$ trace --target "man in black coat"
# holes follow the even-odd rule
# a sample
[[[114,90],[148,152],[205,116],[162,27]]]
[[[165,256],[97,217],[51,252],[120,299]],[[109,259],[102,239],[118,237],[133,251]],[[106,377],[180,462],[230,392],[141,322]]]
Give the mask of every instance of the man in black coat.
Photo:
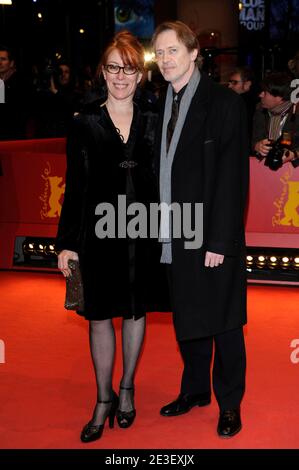
[[[166,99],[161,111],[156,143],[157,171],[159,175],[160,201],[169,204],[177,203],[181,207],[187,202],[192,211],[191,217],[196,221],[196,204],[203,203],[202,246],[187,247],[187,235],[176,236],[177,224],[174,216],[162,219],[162,226],[168,228],[160,238],[162,245],[161,263],[167,263],[175,330],[184,363],[180,394],[177,399],[161,409],[161,415],[167,417],[174,416],[188,412],[192,407],[208,405],[211,400],[210,367],[214,342],[213,387],[220,410],[217,430],[220,437],[231,437],[241,430],[240,405],[245,390],[245,353],[243,326],[246,322],[246,279],[244,226],[243,221],[248,182],[248,138],[244,103],[236,93],[213,82],[204,74],[200,72],[196,64],[199,48],[197,39],[187,25],[178,21],[163,23],[157,28],[153,37],[153,44],[159,68],[165,80],[169,82]]]
[[[0,45],[0,78],[4,83],[4,101],[3,106],[0,106],[0,140],[9,140],[25,138],[26,130],[26,94],[28,94],[24,80],[16,70],[15,63],[12,52],[8,47]]]

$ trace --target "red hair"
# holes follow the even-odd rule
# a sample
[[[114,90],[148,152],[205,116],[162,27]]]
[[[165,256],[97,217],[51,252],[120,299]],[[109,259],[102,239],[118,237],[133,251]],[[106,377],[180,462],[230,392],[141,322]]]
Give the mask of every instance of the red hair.
[[[142,73],[144,69],[144,49],[142,45],[135,36],[128,31],[124,30],[116,34],[110,43],[105,50],[103,54],[100,62],[97,69],[97,73],[99,76],[102,72],[102,67],[107,65],[108,57],[112,51],[117,50],[119,53],[124,63],[136,67]]]

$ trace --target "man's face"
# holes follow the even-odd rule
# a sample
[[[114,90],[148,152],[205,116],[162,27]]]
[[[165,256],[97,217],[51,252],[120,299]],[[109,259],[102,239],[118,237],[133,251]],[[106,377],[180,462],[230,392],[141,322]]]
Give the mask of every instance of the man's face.
[[[191,53],[177,37],[176,32],[170,29],[159,34],[154,45],[157,63],[161,73],[166,81],[170,82],[175,90],[178,91],[187,84],[193,72],[195,66],[194,62],[199,51],[195,48]]]
[[[234,91],[239,94],[242,94],[246,92],[250,89],[252,82],[248,80],[244,81],[243,81],[240,73],[236,73],[231,75],[228,83],[228,87],[232,89]]]
[[[9,59],[9,56],[7,51],[1,51],[0,49],[0,73],[3,74],[7,72],[12,66],[13,68],[13,61]]]
[[[70,69],[68,65],[61,64],[59,67],[60,73],[59,77],[59,81],[61,85],[68,85],[70,81]]]
[[[261,99],[261,104],[263,108],[270,110],[274,108],[278,105],[282,103],[284,101],[282,97],[278,96],[274,96],[270,93],[267,91],[262,91],[259,96]]]

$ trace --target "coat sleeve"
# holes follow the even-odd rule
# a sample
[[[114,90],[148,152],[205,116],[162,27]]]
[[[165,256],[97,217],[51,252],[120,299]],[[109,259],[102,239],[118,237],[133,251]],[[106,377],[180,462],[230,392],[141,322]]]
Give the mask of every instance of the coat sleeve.
[[[237,94],[229,100],[223,108],[223,123],[215,156],[216,160],[214,169],[216,173],[214,181],[214,187],[210,189],[211,195],[211,210],[208,224],[206,249],[209,251],[227,256],[237,256],[244,245],[244,213],[247,199],[249,164],[249,147],[248,130],[246,120],[246,112],[244,104]]]
[[[80,245],[80,234],[82,229],[82,225],[84,206],[84,195],[86,188],[86,170],[84,160],[86,151],[84,146],[83,129],[83,125],[79,117],[74,117],[73,122],[67,140],[66,156],[67,160],[66,179],[66,185],[63,204],[57,232],[56,243],[56,250],[59,251],[65,249],[78,252]]]

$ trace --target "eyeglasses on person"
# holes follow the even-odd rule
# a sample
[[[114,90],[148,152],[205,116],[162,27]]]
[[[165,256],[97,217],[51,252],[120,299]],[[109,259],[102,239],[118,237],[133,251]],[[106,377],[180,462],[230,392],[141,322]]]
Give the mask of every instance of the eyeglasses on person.
[[[104,67],[106,71],[112,74],[117,74],[121,71],[119,70],[123,70],[124,74],[128,75],[132,75],[138,72],[138,68],[129,64],[127,64],[124,66],[120,66],[116,64],[108,64],[104,66]]]

